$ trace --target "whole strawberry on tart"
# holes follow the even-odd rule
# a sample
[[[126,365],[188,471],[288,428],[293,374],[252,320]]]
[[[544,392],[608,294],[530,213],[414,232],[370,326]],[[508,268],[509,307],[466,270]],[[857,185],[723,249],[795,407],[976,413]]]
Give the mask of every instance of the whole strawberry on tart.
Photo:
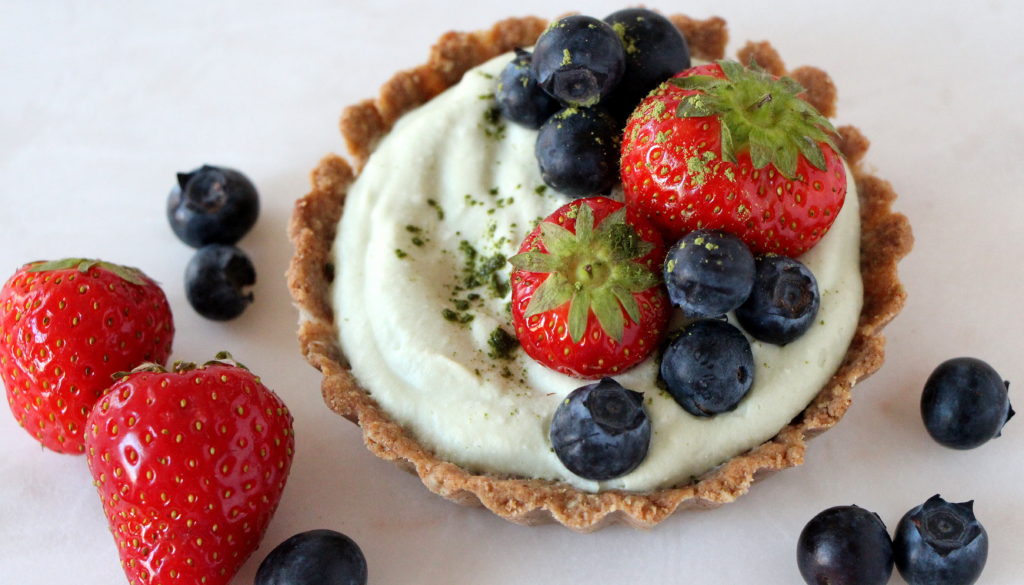
[[[323,394],[330,408],[361,425],[371,451],[415,469],[429,489],[458,502],[482,504],[506,519],[523,524],[554,520],[585,531],[619,519],[648,527],[679,509],[720,505],[746,492],[758,472],[800,464],[806,439],[834,425],[849,405],[851,387],[881,364],[881,329],[903,304],[894,265],[912,244],[907,220],[890,210],[893,192],[858,165],[868,143],[853,127],[832,128],[835,91],[827,75],[809,66],[787,73],[770,44],[749,44],[735,61],[723,60],[726,32],[722,19],[696,20],[630,8],[601,19],[575,15],[548,24],[538,19],[509,19],[486,32],[443,36],[427,64],[387,82],[379,97],[345,110],[341,126],[359,173],[337,156],[326,157],[313,173],[313,191],[297,203],[290,232],[296,248],[288,280],[302,317],[299,335],[306,358],[324,373]]]

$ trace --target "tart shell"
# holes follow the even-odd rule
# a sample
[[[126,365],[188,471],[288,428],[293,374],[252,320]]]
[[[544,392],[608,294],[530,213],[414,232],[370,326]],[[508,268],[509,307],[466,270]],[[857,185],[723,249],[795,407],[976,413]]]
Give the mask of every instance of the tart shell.
[[[577,531],[590,531],[621,520],[637,527],[652,527],[678,510],[716,507],[745,494],[756,479],[803,462],[806,441],[835,425],[849,408],[853,385],[878,370],[884,359],[883,327],[903,308],[906,294],[897,276],[897,263],[912,247],[913,237],[907,218],[891,209],[896,195],[889,183],[868,173],[861,164],[869,142],[854,126],[839,127],[839,146],[853,171],[861,203],[861,270],[864,287],[864,302],[855,336],[839,369],[806,409],[770,440],[723,463],[689,484],[642,493],[615,491],[589,493],[555,481],[475,474],[437,457],[387,415],[355,379],[340,346],[329,293],[334,276],[332,246],[349,187],[381,139],[401,115],[421,105],[459,81],[467,70],[516,47],[532,45],[548,23],[543,19],[530,17],[502,20],[488,30],[468,33],[448,32],[433,46],[426,64],[394,75],[382,88],[378,96],[345,109],[339,125],[353,164],[336,155],[325,156],[311,174],[311,192],[297,201],[288,231],[295,250],[286,277],[295,304],[300,312],[298,336],[304,358],[323,374],[322,396],[328,407],[361,427],[365,443],[374,454],[417,474],[428,489],[456,503],[483,506],[504,519],[523,525],[555,521]],[[774,74],[788,74],[807,88],[807,100],[828,117],[835,113],[836,90],[827,73],[810,66],[787,71],[777,52],[766,42],[748,43],[737,54],[743,63],[754,61]],[[716,59],[723,57],[728,34],[724,19],[697,20],[675,14],[669,18],[684,33],[694,57]]]

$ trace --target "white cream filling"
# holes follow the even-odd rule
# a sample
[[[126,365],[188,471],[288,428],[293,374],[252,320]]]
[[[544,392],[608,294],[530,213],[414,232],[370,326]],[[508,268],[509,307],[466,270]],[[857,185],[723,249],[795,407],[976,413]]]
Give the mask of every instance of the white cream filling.
[[[588,481],[569,473],[553,453],[547,437],[550,420],[561,398],[586,382],[553,372],[516,349],[509,360],[488,358],[488,338],[497,326],[513,332],[506,298],[494,298],[485,286],[455,294],[465,256],[459,245],[465,239],[482,255],[512,255],[535,223],[569,199],[542,187],[534,150],[536,132],[499,120],[500,128],[485,120],[498,74],[510,57],[505,55],[467,73],[461,83],[401,118],[377,149],[348,194],[334,250],[337,267],[333,298],[342,349],[356,377],[386,412],[438,456],[475,472],[561,480],[585,490],[619,489],[645,491],[683,483],[768,440],[803,410],[838,368],[855,331],[862,302],[859,256],[860,225],[857,192],[850,178],[845,206],[827,236],[801,259],[815,273],[822,295],[817,323],[797,341],[782,347],[751,340],[756,366],[754,387],[735,411],[703,419],[688,414],[656,386],[657,365],[652,358],[616,378],[622,385],[644,393],[654,432],[648,455],[637,470],[606,482]],[[473,292],[483,297],[467,310],[474,318],[464,325],[442,318],[445,308],[462,315],[452,301]],[[499,274],[507,283],[509,266],[505,263]]]

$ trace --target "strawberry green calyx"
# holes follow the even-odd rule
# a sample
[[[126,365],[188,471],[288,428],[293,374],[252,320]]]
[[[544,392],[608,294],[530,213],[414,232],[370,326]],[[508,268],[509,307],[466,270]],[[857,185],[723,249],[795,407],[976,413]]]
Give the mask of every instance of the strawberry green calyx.
[[[646,266],[636,261],[650,253],[655,245],[642,239],[634,227],[626,221],[626,207],[615,211],[595,227],[593,211],[587,204],[580,204],[576,209],[575,232],[551,222],[540,223],[540,241],[547,252],[534,249],[508,259],[516,269],[549,274],[534,294],[525,312],[527,318],[558,308],[569,302],[568,329],[573,342],[580,343],[586,330],[589,313],[593,311],[601,327],[608,336],[621,343],[626,322],[623,312],[635,323],[640,322],[640,309],[633,294],[645,291],[659,284],[661,278]]]
[[[718,64],[725,78],[703,75],[696,75],[671,79],[671,83],[683,89],[698,92],[687,96],[679,104],[677,115],[686,118],[718,116],[721,127],[721,156],[725,161],[736,162],[736,152],[749,150],[753,166],[759,169],[772,164],[787,178],[795,177],[798,155],[803,155],[812,166],[824,171],[827,165],[819,143],[824,143],[838,152],[833,137],[836,131],[827,118],[799,96],[806,90],[790,77],[775,77],[756,65],[746,67],[734,61],[720,60]]]
[[[111,273],[132,284],[143,286],[147,283],[142,272],[138,269],[95,259],[75,258],[66,258],[61,260],[49,261],[42,261],[33,265],[28,271],[33,272],[44,272],[73,269],[85,274],[93,267],[99,267]]]

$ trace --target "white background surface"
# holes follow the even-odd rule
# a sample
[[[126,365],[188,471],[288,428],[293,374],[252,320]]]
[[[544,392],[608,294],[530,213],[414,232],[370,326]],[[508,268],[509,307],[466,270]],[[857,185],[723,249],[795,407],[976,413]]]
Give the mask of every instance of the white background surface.
[[[335,125],[342,106],[371,96],[392,72],[421,63],[434,40],[447,29],[480,29],[505,16],[533,14],[550,17],[575,9],[600,17],[623,6],[612,2],[524,1],[512,3],[388,2],[279,2],[46,2],[5,0],[0,7],[0,267],[3,280],[25,261],[70,256],[98,257],[139,267],[163,284],[177,319],[173,359],[202,360],[228,348],[283,397],[296,417],[297,453],[291,478],[263,545],[233,582],[250,584],[261,559],[274,545],[296,532],[317,528],[339,529],[358,541],[368,558],[371,583],[475,584],[620,583],[796,583],[795,542],[810,517],[829,506],[854,503],[877,512],[892,530],[907,509],[938,493],[954,501],[973,499],[992,542],[983,584],[1022,582],[1024,421],[1011,421],[1003,437],[972,452],[948,451],[929,440],[919,419],[918,403],[923,380],[938,362],[957,355],[981,356],[1012,381],[1011,397],[1024,409],[1020,394],[1024,229],[1024,50],[1018,37],[1024,4],[1003,0],[968,2],[781,2],[722,0],[650,5],[703,18],[717,14],[730,21],[731,53],[749,39],[771,39],[789,65],[814,64],[830,72],[840,91],[838,123],[855,123],[874,142],[866,160],[901,193],[896,208],[910,216],[918,243],[900,269],[910,296],[905,311],[888,329],[889,357],[882,371],[856,388],[854,405],[841,424],[812,443],[804,466],[774,475],[733,504],[715,511],[678,514],[649,532],[618,526],[583,536],[554,525],[530,528],[508,524],[485,511],[453,505],[424,490],[417,479],[368,454],[357,429],[321,405],[318,374],[300,358],[294,336],[296,317],[282,277],[292,251],[285,234],[292,203],[307,190],[307,172],[325,152],[344,150]],[[13,585],[52,584],[107,585],[125,582],[84,458],[44,452],[2,409],[0,424],[0,582]],[[176,175],[205,163],[233,166],[250,175],[263,195],[259,224],[240,244],[257,266],[256,302],[240,319],[226,324],[203,321],[186,304],[181,277],[192,250],[177,241],[166,224],[163,204]]]

